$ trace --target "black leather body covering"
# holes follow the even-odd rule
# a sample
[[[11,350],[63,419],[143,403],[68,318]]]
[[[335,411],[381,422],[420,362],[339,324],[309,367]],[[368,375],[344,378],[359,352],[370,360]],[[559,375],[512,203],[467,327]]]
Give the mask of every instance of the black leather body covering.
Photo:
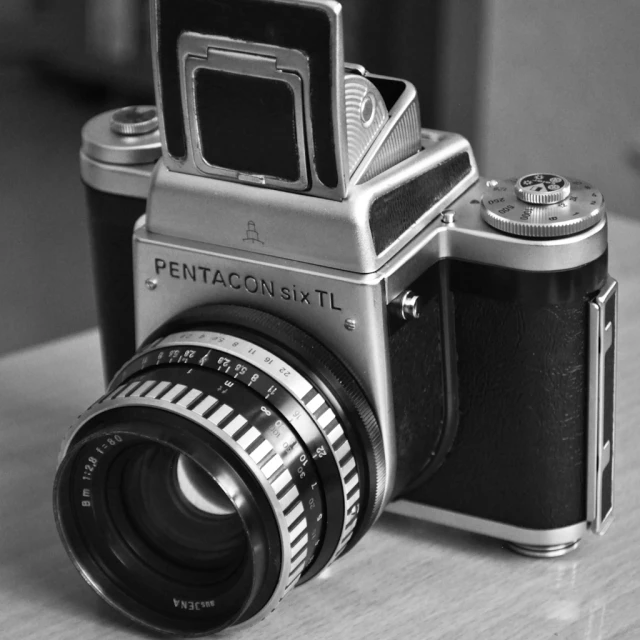
[[[88,208],[99,326],[101,334],[103,365],[106,382],[110,381],[117,371],[135,352],[132,238],[135,221],[146,212],[146,199],[115,195],[99,191],[87,186],[86,191]]]
[[[588,380],[588,300],[601,288],[607,276],[607,254],[576,270],[547,273],[530,273],[455,261],[443,261],[430,270],[447,271],[450,294],[440,288],[435,298],[452,300],[451,313],[437,316],[438,300],[431,299],[424,318],[404,325],[390,336],[399,466],[395,496],[452,511],[530,529],[554,529],[585,520]],[[448,340],[453,341],[453,369],[457,378],[455,412],[443,410],[443,398],[448,386],[436,363],[443,363],[442,322],[453,324]],[[420,464],[419,455],[430,457],[430,450],[442,442],[448,429],[456,432],[441,466],[431,475]],[[411,289],[435,280],[429,271]],[[420,373],[429,380],[417,378]]]
[[[404,489],[431,460],[442,436],[445,423],[443,361],[439,297],[432,297],[420,318],[412,322],[408,322],[391,335],[390,343],[397,450],[396,488]]]

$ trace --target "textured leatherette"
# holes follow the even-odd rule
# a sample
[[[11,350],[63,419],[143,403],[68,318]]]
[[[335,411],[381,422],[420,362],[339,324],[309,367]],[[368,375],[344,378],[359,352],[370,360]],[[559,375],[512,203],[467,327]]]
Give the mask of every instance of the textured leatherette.
[[[443,361],[440,315],[440,297],[434,295],[428,303],[419,319],[405,323],[390,335],[390,356],[393,391],[397,449],[397,469],[395,483],[395,492],[402,491],[431,460],[442,437],[445,420]]]
[[[529,274],[452,261],[451,280],[454,304],[459,416],[457,436],[445,462],[434,476],[402,498],[465,514],[530,529],[553,529],[585,521],[588,381],[588,300],[603,283],[606,273],[606,254],[599,260],[571,272]],[[416,414],[415,430],[429,432],[435,429],[419,422],[420,415]],[[504,281],[511,280],[511,286],[495,287],[497,270]],[[398,427],[399,439],[407,428]],[[433,420],[433,410],[424,417]]]
[[[435,204],[444,197],[472,171],[471,160],[467,152],[451,157],[431,170],[379,197],[372,202],[370,212],[370,228],[377,254],[381,253],[394,242]]]
[[[135,222],[145,211],[147,200],[110,194],[86,187],[88,207],[99,325],[101,334],[103,365],[106,381],[110,380],[126,360],[134,355],[135,346],[132,239]]]

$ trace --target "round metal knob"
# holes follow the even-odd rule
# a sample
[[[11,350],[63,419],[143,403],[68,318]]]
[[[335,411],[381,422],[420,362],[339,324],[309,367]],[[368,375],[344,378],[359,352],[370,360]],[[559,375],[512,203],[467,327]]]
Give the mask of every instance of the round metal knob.
[[[111,131],[119,135],[126,136],[137,136],[150,133],[158,129],[158,120],[156,107],[151,106],[130,106],[119,109],[112,114],[110,124]]]
[[[154,107],[128,107],[123,109],[104,112],[93,118],[83,126],[82,137],[82,151],[83,155],[97,162],[119,165],[135,165],[151,163],[155,163],[162,155],[160,132]],[[149,130],[153,123],[154,128],[146,133],[142,133],[145,129]],[[124,133],[127,131],[135,133]]]
[[[487,181],[482,201],[483,205],[481,212],[483,219],[491,226],[503,232],[518,236],[540,238],[553,238],[576,234],[596,225],[606,215],[603,196],[589,183],[552,174],[537,173],[527,175],[518,179],[498,180]]]
[[[529,174],[518,179],[515,186],[515,192],[517,197],[524,202],[535,204],[554,204],[560,202],[568,197],[571,190],[571,186],[569,181],[561,176],[553,174],[539,174]]]
[[[406,290],[395,298],[391,304],[391,307],[399,318],[403,320],[412,320],[419,319],[424,311],[424,307],[425,305],[423,297],[410,290]]]

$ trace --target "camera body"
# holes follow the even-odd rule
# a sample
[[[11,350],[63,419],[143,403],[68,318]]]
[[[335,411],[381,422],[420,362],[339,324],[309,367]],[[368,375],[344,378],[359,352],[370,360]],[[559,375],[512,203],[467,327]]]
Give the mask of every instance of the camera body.
[[[409,82],[373,74],[343,61],[340,5],[330,0],[154,0],[152,11],[154,75],[157,107],[131,107],[99,115],[84,126],[80,166],[87,191],[107,392],[73,424],[64,440],[54,487],[54,514],[63,543],[84,578],[105,599],[128,616],[156,630],[199,635],[262,619],[295,586],[313,577],[357,543],[385,509],[497,538],[524,555],[554,558],[575,548],[587,530],[604,533],[613,516],[616,315],[617,283],[607,273],[607,216],[602,196],[590,183],[542,172],[506,179],[481,179],[469,143],[459,135],[421,128],[417,93]]]
[[[575,547],[588,528],[602,532],[610,522],[613,504],[613,442],[616,284],[607,273],[607,230],[602,197],[587,183],[571,180],[572,195],[559,203],[530,203],[513,194],[524,181],[481,179],[469,143],[459,135],[420,128],[417,95],[408,82],[370,74],[341,60],[339,12],[333,2],[242,2],[219,11],[196,1],[176,13],[177,2],[156,2],[154,60],[160,127],[124,136],[113,131],[114,117],[145,121],[144,110],[104,114],[89,122],[83,133],[82,172],[88,193],[107,378],[163,327],[197,309],[218,305],[248,306],[282,318],[316,338],[353,372],[377,415],[386,466],[383,502],[392,510],[505,540],[523,554],[557,556]],[[581,228],[562,227],[557,215],[589,220]],[[293,42],[300,20],[314,27]],[[264,12],[250,21],[239,19],[247,10]],[[374,120],[383,102],[388,113],[380,124]],[[205,112],[219,124],[207,131]],[[284,107],[292,112],[279,122]]]
[[[107,602],[156,631],[197,635],[257,621],[273,610],[287,593],[351,549],[386,509],[501,539],[518,552],[535,557],[557,557],[575,548],[587,530],[604,533],[613,515],[615,367],[617,285],[607,270],[607,220],[603,197],[590,183],[542,172],[506,179],[481,179],[469,143],[459,135],[421,128],[416,88],[404,80],[375,75],[343,60],[340,5],[332,0],[159,0],[151,4],[156,107],[131,107],[98,115],[84,127],[80,167],[87,191],[107,392],[78,418],[63,441],[54,487],[54,512],[61,539],[82,576]]]

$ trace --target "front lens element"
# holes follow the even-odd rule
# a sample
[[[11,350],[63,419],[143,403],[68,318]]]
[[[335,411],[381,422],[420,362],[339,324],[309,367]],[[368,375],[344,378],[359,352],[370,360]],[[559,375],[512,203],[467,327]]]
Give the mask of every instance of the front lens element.
[[[114,525],[122,537],[138,547],[143,558],[146,550],[169,563],[203,573],[203,580],[223,582],[239,568],[245,558],[247,545],[242,522],[234,506],[214,479],[185,455],[159,444],[147,444],[132,448],[116,459],[107,479],[107,505]]]

